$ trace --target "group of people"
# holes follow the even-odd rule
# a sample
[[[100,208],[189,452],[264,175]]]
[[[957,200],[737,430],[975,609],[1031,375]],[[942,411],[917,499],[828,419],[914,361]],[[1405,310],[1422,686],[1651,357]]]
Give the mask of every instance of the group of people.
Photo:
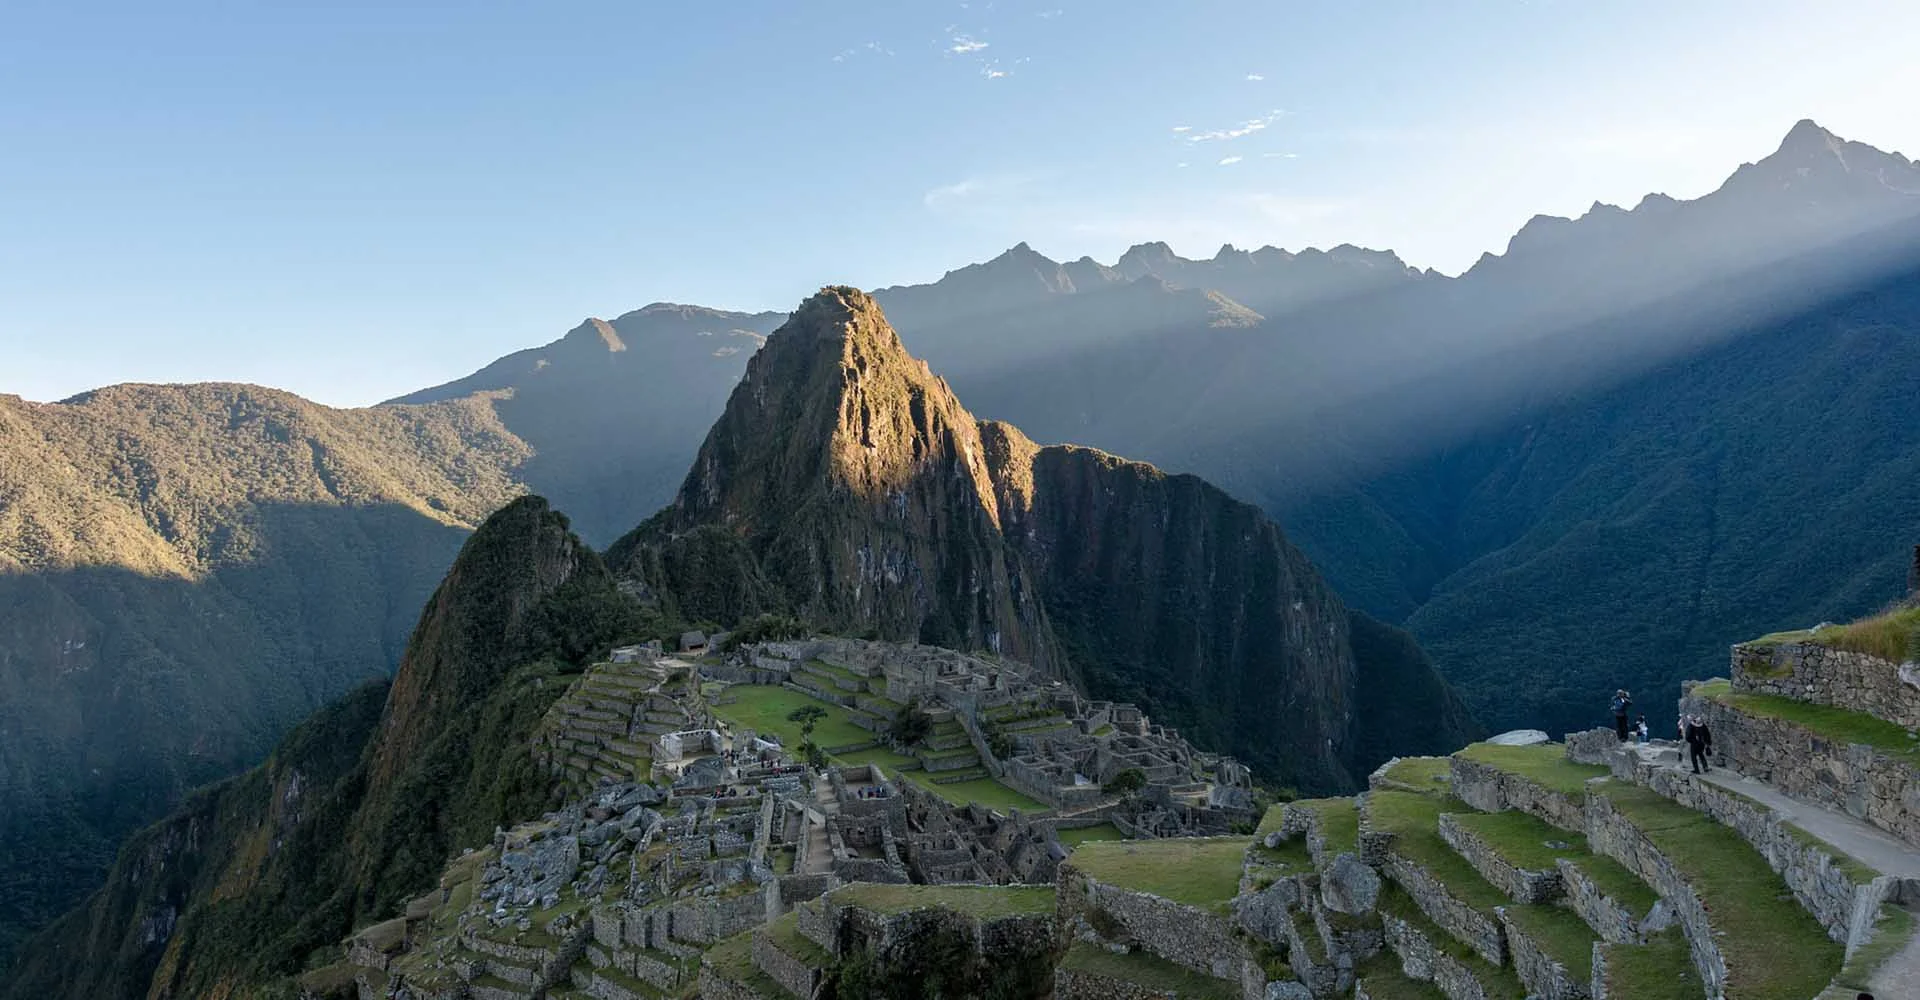
[[[1712,749],[1712,735],[1703,714],[1681,714],[1678,721],[1678,737],[1687,745],[1693,773],[1700,774],[1711,770],[1708,757]],[[1637,722],[1630,723],[1629,716],[1634,701],[1627,689],[1618,689],[1614,695],[1610,706],[1614,717],[1616,733],[1620,742],[1624,743],[1636,737],[1643,744],[1650,742],[1650,730],[1645,714],[1639,715]]]

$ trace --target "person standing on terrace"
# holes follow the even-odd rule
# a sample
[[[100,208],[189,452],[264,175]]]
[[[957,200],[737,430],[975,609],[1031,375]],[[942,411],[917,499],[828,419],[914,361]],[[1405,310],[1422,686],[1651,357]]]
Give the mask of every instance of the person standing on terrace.
[[[1630,739],[1630,733],[1628,715],[1633,703],[1629,692],[1625,689],[1618,689],[1612,700],[1611,709],[1614,716],[1616,732],[1619,741],[1625,743]]]

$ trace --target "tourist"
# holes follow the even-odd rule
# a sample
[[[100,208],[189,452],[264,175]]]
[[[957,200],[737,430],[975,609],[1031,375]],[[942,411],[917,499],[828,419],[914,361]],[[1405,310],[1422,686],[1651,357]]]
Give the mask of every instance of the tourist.
[[[1647,745],[1650,741],[1650,727],[1644,714],[1639,716],[1636,728],[1638,736],[1638,742],[1642,745]]]
[[[1619,742],[1624,743],[1629,740],[1629,729],[1628,714],[1633,702],[1629,693],[1626,689],[1618,689],[1612,700],[1611,707],[1614,717],[1617,736]]]
[[[1700,774],[1711,769],[1706,758],[1712,747],[1711,734],[1704,717],[1696,714],[1688,717],[1685,729],[1685,737],[1689,750],[1689,755],[1693,773]]]

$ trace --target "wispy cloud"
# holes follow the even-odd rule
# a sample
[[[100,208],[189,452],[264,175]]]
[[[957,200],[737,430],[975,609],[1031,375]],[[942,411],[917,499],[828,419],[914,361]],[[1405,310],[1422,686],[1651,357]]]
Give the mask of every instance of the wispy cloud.
[[[1180,125],[1172,127],[1171,131],[1175,133],[1186,133],[1192,131],[1192,126],[1184,125]]]
[[[1058,17],[1064,14],[1064,10],[1056,8],[1037,12],[1036,16],[1043,19],[1050,19]]]
[[[895,54],[893,50],[876,41],[868,41],[862,46],[845,49],[831,57],[831,62],[842,63],[854,57],[864,54],[877,55],[890,57]]]
[[[948,52],[955,54],[969,54],[987,49],[989,47],[989,43],[975,39],[968,35],[960,34],[951,37]]]
[[[1264,75],[1259,73],[1247,73],[1244,79],[1249,82],[1259,82],[1265,79]]]
[[[1261,159],[1274,159],[1278,158],[1291,159],[1298,158],[1298,154],[1291,152],[1266,152],[1261,154]]]
[[[1233,127],[1194,132],[1190,132],[1184,136],[1186,141],[1194,143],[1214,141],[1229,141],[1257,133],[1266,129],[1286,113],[1282,110],[1276,109],[1261,117],[1247,120]]]
[[[1218,162],[1218,166],[1226,166],[1239,163],[1244,159],[1242,156],[1235,155],[1222,158]]]
[[[1175,164],[1177,168],[1186,168],[1190,165],[1187,161],[1182,161]]]
[[[984,178],[970,177],[957,182],[936,187],[923,194],[923,203],[926,208],[938,211],[985,191],[989,185]]]
[[[994,64],[982,65],[980,72],[983,77],[990,80],[1003,78],[1007,76],[1008,72],[1000,69]]]

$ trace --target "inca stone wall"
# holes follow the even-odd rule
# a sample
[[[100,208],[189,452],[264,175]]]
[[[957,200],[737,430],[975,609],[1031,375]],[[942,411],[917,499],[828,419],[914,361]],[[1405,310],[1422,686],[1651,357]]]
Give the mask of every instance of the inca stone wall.
[[[1731,678],[1735,690],[1778,696],[1866,713],[1908,728],[1920,728],[1920,664],[1896,663],[1867,654],[1835,649],[1815,642],[1771,644],[1748,644],[1732,647]]]
[[[1455,757],[1449,762],[1454,795],[1478,810],[1492,813],[1512,808],[1531,814],[1559,828],[1574,831],[1582,829],[1585,823],[1584,806],[1580,798],[1553,791],[1526,779],[1465,758]]]
[[[1816,917],[1834,940],[1844,942],[1854,935],[1853,923],[1860,893],[1885,895],[1870,884],[1857,884],[1822,844],[1795,833],[1784,817],[1763,805],[1722,787],[1693,779],[1690,773],[1642,764],[1635,768],[1635,781],[1682,805],[1707,815],[1736,832],[1765,857],[1775,872],[1779,873],[1805,909]]]
[[[1216,978],[1242,984],[1256,994],[1265,984],[1264,972],[1222,916],[1162,898],[1101,883],[1082,874],[1069,863],[1060,867],[1057,892],[1059,918],[1064,921],[1083,919],[1103,930],[1116,929],[1118,936],[1162,958]]]
[[[1411,897],[1423,913],[1443,930],[1452,934],[1489,962],[1496,965],[1502,964],[1507,956],[1504,931],[1500,924],[1485,913],[1455,898],[1423,868],[1402,856],[1393,853],[1383,871]]]
[[[1505,930],[1514,969],[1531,996],[1544,1000],[1586,1000],[1590,995],[1590,983],[1574,977],[1566,966],[1554,960],[1518,925],[1511,918],[1504,906],[1496,910]]]
[[[1413,925],[1389,914],[1382,914],[1383,929],[1389,946],[1400,959],[1403,969],[1410,978],[1431,982],[1451,1000],[1490,1000],[1483,985],[1469,968],[1440,949]]]
[[[1634,944],[1640,940],[1642,924],[1648,915],[1634,913],[1606,893],[1571,860],[1563,858],[1558,861],[1566,904],[1600,935],[1602,940],[1618,944]]]
[[[1459,824],[1451,813],[1439,816],[1438,829],[1440,837],[1492,884],[1518,903],[1544,903],[1557,898],[1563,891],[1558,868],[1538,871],[1523,870],[1513,866],[1471,832]]]
[[[1744,775],[1769,783],[1787,795],[1848,813],[1913,845],[1920,846],[1920,773],[1905,761],[1860,744],[1844,745],[1832,742],[1799,725],[1779,719],[1743,713],[1717,701],[1692,695],[1690,690],[1682,700],[1684,710],[1704,714],[1713,733],[1715,756]]]
[[[1588,796],[1586,830],[1591,850],[1615,859],[1654,889],[1672,909],[1682,928],[1689,945],[1695,967],[1710,996],[1721,996],[1726,982],[1727,967],[1715,941],[1704,906],[1670,859],[1666,858],[1638,828],[1614,809],[1610,800],[1602,795]]]

